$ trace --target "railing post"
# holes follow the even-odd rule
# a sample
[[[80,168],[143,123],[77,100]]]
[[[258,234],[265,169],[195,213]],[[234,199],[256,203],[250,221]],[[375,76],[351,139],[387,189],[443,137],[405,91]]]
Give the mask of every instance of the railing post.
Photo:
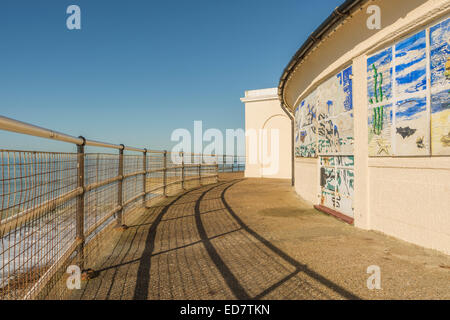
[[[226,160],[226,156],[224,153],[223,156],[221,157],[223,157],[222,172],[225,172],[225,166]]]
[[[182,166],[182,180],[181,185],[182,183],[182,188],[184,191],[185,187],[185,170],[184,157],[184,153],[182,150],[181,154]]]
[[[215,172],[216,176],[216,182],[218,182],[219,165],[219,156],[217,156],[216,159],[216,164],[215,168],[216,168]]]
[[[201,169],[203,162],[203,154],[200,154],[200,157],[198,167],[198,175],[199,185],[202,185],[201,180],[202,178],[201,173]]]
[[[84,244],[85,240],[84,231],[84,184],[85,172],[84,168],[85,150],[85,138],[80,136],[83,140],[83,145],[77,145],[77,175],[78,179],[77,186],[83,188],[83,192],[78,196],[77,201],[76,227],[76,241],[79,242],[77,252],[78,250],[78,262],[80,269],[84,270]]]
[[[144,194],[143,199],[143,205],[145,206],[147,191],[147,186],[146,188],[147,182],[146,184],[147,166],[147,150],[145,147],[143,154],[143,190]]]
[[[163,163],[163,195],[166,196],[167,196],[167,150],[164,150]]]
[[[119,150],[119,157],[118,174],[121,178],[118,182],[118,205],[122,208],[118,211],[116,221],[117,219],[117,227],[122,228],[126,228],[126,227],[123,222],[123,180],[124,156],[124,146],[125,145],[121,144],[122,148],[120,149]]]

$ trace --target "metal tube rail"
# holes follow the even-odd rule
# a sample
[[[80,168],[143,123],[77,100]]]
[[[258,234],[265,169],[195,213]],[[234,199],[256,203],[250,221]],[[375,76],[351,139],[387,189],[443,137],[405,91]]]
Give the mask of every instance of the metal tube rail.
[[[44,138],[56,140],[80,145],[83,144],[83,139],[54,131],[44,128],[2,116],[0,116],[0,129],[8,131],[13,132],[35,136]]]
[[[165,170],[168,168],[157,168],[159,169],[146,170],[146,173],[151,173],[160,172]]]
[[[2,130],[44,138],[68,143],[72,143],[78,145],[82,145],[100,147],[116,149],[120,150],[123,149],[129,151],[145,152],[145,149],[143,149],[127,146],[119,145],[103,142],[92,140],[84,139],[81,137],[77,137],[45,128],[23,122],[6,117],[0,115],[0,129]]]
[[[183,165],[177,165],[165,167],[169,170],[170,169],[178,169],[183,168],[184,165],[182,164]]]
[[[77,137],[31,124],[13,119],[4,116],[0,116],[0,129],[2,130],[44,138],[78,145],[82,145],[115,149],[119,150],[122,149],[126,151],[131,151],[153,153],[164,153],[165,151],[153,150],[148,150],[144,148],[138,148],[130,146],[126,146],[119,144],[115,144],[93,140],[85,139],[85,140],[81,137]],[[206,155],[204,154],[192,153],[191,155],[216,156],[213,154]],[[168,154],[173,152],[166,152]]]
[[[131,173],[125,174],[123,175],[123,179],[124,179],[135,176],[142,175],[146,173],[146,171],[142,170],[143,171],[139,171]]]
[[[102,181],[90,184],[89,185],[85,187],[85,191],[87,192],[101,187],[115,182],[123,179],[123,177],[121,176],[116,176]]]

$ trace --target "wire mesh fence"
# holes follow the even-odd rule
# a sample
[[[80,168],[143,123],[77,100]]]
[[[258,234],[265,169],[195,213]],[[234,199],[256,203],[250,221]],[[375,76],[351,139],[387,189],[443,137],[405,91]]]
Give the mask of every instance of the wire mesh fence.
[[[219,155],[218,157],[217,155],[218,165],[218,171],[221,172],[241,172],[245,170],[246,158],[245,156],[229,155]]]
[[[162,151],[146,151],[135,154],[124,154],[124,147],[117,153],[84,153],[84,146],[78,146],[78,153],[59,153],[0,150],[0,299],[30,299],[44,297],[64,276],[68,265],[75,262],[84,269],[89,264],[90,258],[102,245],[101,237],[114,227],[125,225],[127,214],[150,205],[152,201],[188,188],[217,181],[218,167],[217,156],[213,156],[213,161],[205,161],[203,155],[182,154],[176,159],[173,154]]]
[[[29,296],[30,292],[36,289],[35,285],[47,277],[52,266],[68,252],[75,241],[76,197],[81,191],[77,184],[77,154],[12,151],[0,150],[0,262],[0,298],[20,298]]]

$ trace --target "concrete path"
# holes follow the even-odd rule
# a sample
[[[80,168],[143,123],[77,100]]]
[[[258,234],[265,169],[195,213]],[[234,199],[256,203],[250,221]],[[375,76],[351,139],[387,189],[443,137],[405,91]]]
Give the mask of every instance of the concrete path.
[[[238,174],[230,174],[218,184],[201,187],[168,199],[126,223],[131,227],[124,231],[115,231],[105,248],[90,267],[100,272],[97,277],[83,283],[81,290],[73,290],[70,299],[358,299],[450,299],[450,257],[391,238],[375,232],[360,230],[319,212],[298,198],[286,180],[244,179]],[[369,290],[365,284],[369,275],[366,271],[369,265],[378,265],[381,269],[381,290]]]

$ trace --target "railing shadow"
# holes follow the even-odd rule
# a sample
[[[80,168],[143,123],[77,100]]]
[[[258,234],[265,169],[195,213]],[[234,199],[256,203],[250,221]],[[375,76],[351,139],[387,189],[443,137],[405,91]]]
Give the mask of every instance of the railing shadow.
[[[263,297],[274,290],[281,285],[300,272],[304,273],[340,295],[347,299],[359,299],[359,297],[350,292],[311,269],[306,265],[300,263],[257,233],[245,224],[234,211],[225,199],[225,194],[227,190],[233,186],[237,182],[235,182],[224,188],[221,194],[221,199],[228,212],[238,223],[243,229],[254,237],[270,250],[290,264],[295,267],[295,271],[283,278],[283,279],[272,285],[253,298],[258,299]]]
[[[99,271],[99,277],[88,284],[76,298],[91,299],[241,299],[360,299],[357,296],[293,258],[246,225],[226,200],[226,192],[243,179],[238,179],[192,190],[180,195],[165,205],[154,208],[129,230],[123,233]]]

